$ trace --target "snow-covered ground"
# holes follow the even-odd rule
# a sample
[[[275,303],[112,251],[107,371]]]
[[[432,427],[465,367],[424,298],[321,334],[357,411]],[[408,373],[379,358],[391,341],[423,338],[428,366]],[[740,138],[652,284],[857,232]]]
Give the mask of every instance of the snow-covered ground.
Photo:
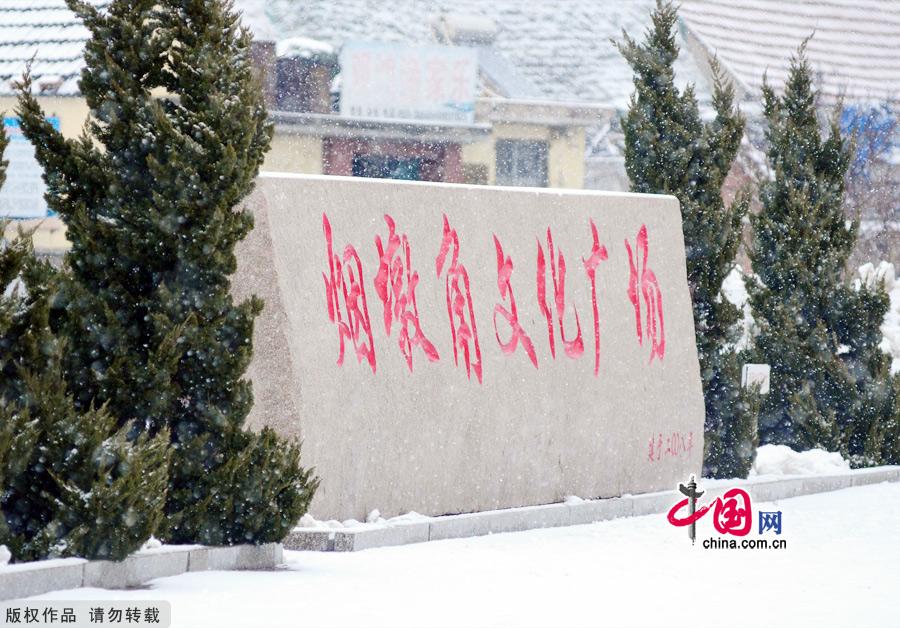
[[[782,510],[784,550],[703,549],[700,541],[714,535],[708,518],[698,523],[698,544],[692,547],[683,528],[670,527],[664,514],[622,519],[604,523],[368,550],[354,554],[286,552],[287,569],[275,572],[197,573],[155,580],[144,590],[116,591],[85,589],[57,592],[39,598],[62,600],[170,600],[175,627],[371,626],[765,626],[897,626],[900,553],[900,483],[890,483],[784,500],[776,504],[754,504],[754,510]],[[754,526],[750,538],[760,538]]]

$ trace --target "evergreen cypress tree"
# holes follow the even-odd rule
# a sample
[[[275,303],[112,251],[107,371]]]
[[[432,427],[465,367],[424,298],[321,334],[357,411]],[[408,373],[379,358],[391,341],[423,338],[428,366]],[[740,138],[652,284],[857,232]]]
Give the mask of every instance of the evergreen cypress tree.
[[[889,377],[889,359],[877,348],[882,337],[879,328],[889,304],[882,288],[852,287],[844,282],[846,263],[855,245],[858,223],[846,220],[841,204],[852,148],[842,139],[837,116],[831,122],[829,135],[824,138],[817,118],[811,71],[802,45],[793,61],[783,96],[778,97],[767,84],[763,91],[767,124],[768,158],[774,177],[761,187],[762,212],[751,218],[754,234],[751,258],[757,278],[749,284],[750,302],[760,331],[756,341],[759,359],[772,366],[771,392],[764,401],[760,421],[761,441],[785,444],[801,450],[814,447],[843,452],[856,465],[872,464],[884,459],[892,444],[887,436],[895,419],[896,391]]]
[[[52,334],[49,322],[50,302],[58,286],[59,273],[33,256],[28,235],[22,233],[0,251],[0,338],[0,517],[0,543],[8,546],[18,561],[70,555],[92,558],[121,559],[140,547],[155,531],[163,515],[167,480],[168,436],[167,431],[150,440],[145,434],[132,443],[125,438],[129,427],[118,429],[115,418],[102,408],[78,411],[67,389],[61,365],[65,342]]]
[[[80,87],[92,115],[80,140],[65,140],[47,123],[27,81],[20,92],[19,111],[23,128],[45,170],[49,204],[67,223],[72,249],[67,258],[73,276],[57,305],[55,322],[71,341],[66,373],[80,409],[101,402],[124,426],[128,421],[152,435],[169,426],[174,451],[170,468],[165,537],[170,541],[224,544],[279,541],[306,510],[317,483],[298,465],[299,449],[266,430],[257,435],[242,428],[253,401],[249,382],[242,378],[251,357],[252,322],[263,306],[256,298],[235,305],[229,292],[229,276],[236,270],[235,245],[252,229],[252,215],[235,208],[250,192],[272,135],[265,106],[252,73],[249,36],[226,0],[114,0],[102,11],[80,0],[66,0],[90,32]]]
[[[754,398],[740,389],[740,363],[735,349],[740,311],[722,295],[722,282],[733,267],[741,238],[741,224],[750,204],[746,192],[726,206],[721,195],[722,186],[738,150],[744,129],[744,120],[734,105],[734,88],[723,80],[715,59],[711,61],[714,77],[713,106],[716,112],[715,120],[703,123],[692,85],[681,93],[675,85],[673,65],[679,52],[675,37],[677,14],[674,4],[658,0],[644,44],[638,44],[625,33],[618,48],[633,69],[636,90],[622,124],[625,136],[625,163],[633,192],[671,194],[680,200],[687,257],[688,282],[692,297],[696,336],[705,401],[705,473],[713,477],[746,477],[756,453],[756,418]]]
[[[37,430],[27,413],[23,412],[19,404],[7,399],[8,393],[0,389],[0,545],[18,546],[7,523],[2,506],[7,500],[7,490],[11,481],[25,472],[37,438]],[[0,372],[3,388],[8,388],[12,378],[7,378],[6,374],[15,369],[9,358],[12,341],[9,332],[21,310],[17,297],[21,290],[18,278],[28,252],[27,242],[22,238],[8,242],[3,237],[8,223],[0,219]],[[0,133],[0,188],[4,182],[7,163],[1,158],[8,141],[4,133]]]

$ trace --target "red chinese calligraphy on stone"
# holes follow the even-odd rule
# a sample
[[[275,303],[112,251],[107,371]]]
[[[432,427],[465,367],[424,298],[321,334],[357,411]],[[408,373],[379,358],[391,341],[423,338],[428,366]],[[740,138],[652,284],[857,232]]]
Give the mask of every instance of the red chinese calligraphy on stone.
[[[677,457],[689,455],[691,453],[693,445],[693,432],[675,432],[665,435],[665,447],[663,447],[663,442],[664,434],[661,432],[650,436],[648,443],[648,460],[651,462],[661,461],[664,457]]]
[[[431,362],[439,360],[439,355],[433,344],[425,336],[421,328],[415,293],[419,278],[419,274],[411,269],[411,251],[407,235],[397,235],[395,222],[390,215],[384,215],[389,231],[386,243],[376,234],[375,243],[379,258],[379,270],[374,280],[376,292],[383,305],[384,328],[387,335],[391,336],[394,321],[400,326],[398,343],[411,373],[413,369],[413,347],[420,347]]]
[[[374,374],[376,370],[376,357],[365,291],[362,264],[354,247],[349,244],[344,248],[343,259],[333,252],[333,237],[332,228],[326,214],[323,213],[323,228],[325,236],[329,270],[328,274],[322,273],[325,285],[329,319],[338,327],[340,345],[337,364],[342,366],[345,352],[345,341],[349,339],[352,343],[359,363],[366,359]]]
[[[592,304],[594,328],[595,352],[595,366],[594,371],[595,377],[599,375],[600,355],[600,332],[598,306],[596,284],[596,271],[600,264],[600,262],[608,259],[608,253],[606,247],[600,244],[597,227],[591,219],[590,224],[592,235],[592,245],[591,252],[587,259],[581,258],[591,286]]]
[[[453,343],[454,363],[459,366],[458,355],[462,353],[468,377],[471,377],[471,371],[475,372],[478,382],[482,384],[482,360],[468,272],[465,266],[459,262],[460,243],[457,231],[451,228],[446,215],[444,215],[442,244],[436,260],[436,273],[439,279],[442,274],[448,254],[452,253],[446,275],[445,290],[447,307]],[[474,362],[471,358],[474,351]]]
[[[578,312],[574,310],[576,326],[576,334],[574,339],[566,340],[564,328],[566,263],[562,251],[558,251],[558,257],[554,247],[551,229],[547,229],[547,243],[551,266],[551,271],[554,294],[554,301],[560,336],[566,355],[573,359],[581,356],[584,351],[584,347]],[[546,263],[543,248],[538,240],[537,263],[537,291],[539,306],[548,324],[548,335],[551,354],[555,359],[555,336],[553,328],[553,317],[546,300]]]
[[[654,272],[648,268],[649,247],[647,229],[643,224],[637,236],[636,246],[639,257],[636,265],[634,253],[627,239],[625,243],[629,259],[629,267],[630,271],[628,289],[628,296],[635,310],[636,330],[639,343],[643,347],[641,305],[638,293],[639,289],[646,308],[646,332],[651,344],[650,363],[656,357],[663,360],[665,352],[665,341],[664,318],[661,289]]]
[[[502,300],[509,300],[509,309],[498,303],[495,307],[493,319],[496,338],[504,354],[510,355],[514,353],[520,341],[534,367],[538,369],[538,362],[532,341],[519,322],[516,302],[510,281],[513,270],[513,263],[510,257],[505,256],[498,238],[494,234],[494,242],[497,256],[498,278],[498,286]],[[504,343],[500,338],[497,322],[497,315],[502,316],[510,326],[511,336],[508,342]]]

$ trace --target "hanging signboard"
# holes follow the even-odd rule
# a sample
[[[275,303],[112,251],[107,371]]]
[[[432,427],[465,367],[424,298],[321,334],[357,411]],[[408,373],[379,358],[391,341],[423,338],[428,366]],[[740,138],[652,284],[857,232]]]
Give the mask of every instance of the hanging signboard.
[[[347,43],[340,54],[341,76],[340,110],[342,115],[358,117],[438,122],[473,122],[477,67],[477,53],[471,48],[435,45],[423,46],[382,43]]]

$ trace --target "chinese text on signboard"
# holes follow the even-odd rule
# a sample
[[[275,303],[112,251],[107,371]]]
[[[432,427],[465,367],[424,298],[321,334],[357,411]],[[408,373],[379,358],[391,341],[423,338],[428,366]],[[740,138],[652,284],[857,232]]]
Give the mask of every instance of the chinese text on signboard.
[[[476,82],[477,56],[473,49],[444,46],[420,46],[374,43],[347,43],[341,52],[341,114],[358,117],[471,123],[474,119],[474,102]]]

